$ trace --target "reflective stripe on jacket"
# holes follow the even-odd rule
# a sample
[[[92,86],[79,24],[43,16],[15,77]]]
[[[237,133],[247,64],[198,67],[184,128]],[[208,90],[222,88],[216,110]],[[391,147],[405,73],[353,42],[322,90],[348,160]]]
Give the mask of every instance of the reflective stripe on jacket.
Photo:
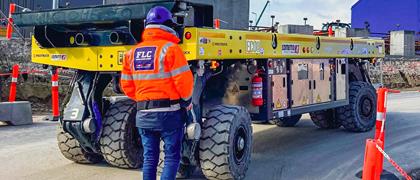
[[[193,76],[183,52],[181,48],[177,45],[180,40],[176,35],[175,31],[163,25],[148,25],[143,33],[143,41],[126,53],[123,64],[123,69],[121,73],[121,88],[127,96],[136,101],[157,100],[165,99],[176,100],[190,101],[193,90]]]

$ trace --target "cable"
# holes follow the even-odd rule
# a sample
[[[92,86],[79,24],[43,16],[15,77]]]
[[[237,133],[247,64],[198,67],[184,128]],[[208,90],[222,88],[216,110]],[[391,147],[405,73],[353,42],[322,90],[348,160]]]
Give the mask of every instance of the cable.
[[[222,69],[218,72],[214,74],[212,74],[212,77],[216,76],[222,73],[224,69],[222,64],[221,68]]]

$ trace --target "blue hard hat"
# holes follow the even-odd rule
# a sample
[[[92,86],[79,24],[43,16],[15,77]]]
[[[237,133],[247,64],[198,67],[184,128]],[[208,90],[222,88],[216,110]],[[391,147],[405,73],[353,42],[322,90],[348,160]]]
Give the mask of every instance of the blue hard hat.
[[[160,6],[157,6],[151,9],[150,10],[147,15],[146,22],[147,26],[149,24],[164,24],[168,23],[173,24],[175,23],[172,18],[172,14],[169,10],[164,7]]]

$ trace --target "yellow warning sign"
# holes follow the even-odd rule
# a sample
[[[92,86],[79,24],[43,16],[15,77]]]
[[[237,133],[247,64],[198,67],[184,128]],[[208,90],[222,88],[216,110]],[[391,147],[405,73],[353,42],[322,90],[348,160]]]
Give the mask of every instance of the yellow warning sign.
[[[283,108],[283,106],[279,98],[276,103],[276,108],[279,109]]]
[[[234,94],[239,93],[239,89],[237,84],[236,83],[232,89],[232,93]]]
[[[316,99],[317,104],[318,103],[322,102],[320,95],[318,94],[317,98]]]

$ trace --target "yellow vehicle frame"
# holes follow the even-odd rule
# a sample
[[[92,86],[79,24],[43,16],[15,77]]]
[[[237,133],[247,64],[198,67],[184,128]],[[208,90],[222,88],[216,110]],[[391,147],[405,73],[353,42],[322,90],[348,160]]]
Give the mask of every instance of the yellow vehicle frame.
[[[283,34],[264,32],[208,29],[200,28],[185,28],[184,33],[191,37],[188,40],[185,35],[181,45],[185,55],[189,61],[198,60],[224,60],[247,59],[279,59],[283,58],[298,59],[343,58],[379,58],[384,57],[384,41],[371,39],[350,38],[321,37],[308,35],[288,34]],[[32,62],[37,63],[61,67],[91,71],[121,71],[125,51],[126,52],[134,46],[89,46],[65,48],[41,48],[33,37],[32,39]]]

